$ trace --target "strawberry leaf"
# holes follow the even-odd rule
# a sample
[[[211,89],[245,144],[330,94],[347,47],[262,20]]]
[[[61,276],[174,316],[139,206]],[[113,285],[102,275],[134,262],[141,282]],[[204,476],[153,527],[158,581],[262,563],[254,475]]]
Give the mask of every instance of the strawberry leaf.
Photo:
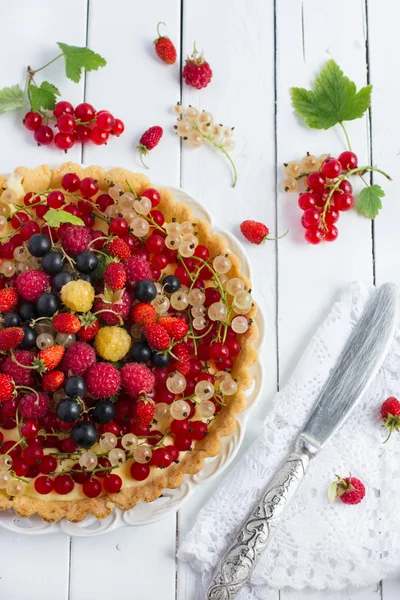
[[[0,90],[0,114],[3,114],[5,112],[13,111],[23,107],[26,102],[24,98],[24,93],[18,84],[10,87],[5,87]]]
[[[335,481],[331,483],[328,488],[328,498],[330,503],[332,503],[335,501],[337,494],[337,481]]]
[[[42,109],[47,110],[53,110],[55,106],[56,102],[56,97],[60,95],[60,91],[52,84],[47,81],[43,81],[39,87],[32,83],[29,86],[28,90],[28,94],[30,99],[32,110],[36,112]]]
[[[370,104],[372,86],[368,85],[362,88],[357,92],[355,83],[345,76],[335,61],[331,59],[324,66],[315,80],[312,91],[301,88],[291,88],[292,104],[297,113],[304,118],[305,124],[312,128],[321,129],[327,129],[337,124],[362,117]]]
[[[79,82],[82,74],[82,70],[90,71],[95,70],[106,65],[106,61],[103,57],[86,47],[81,47],[71,46],[64,43],[57,42],[65,58],[65,62],[66,74],[68,78],[77,83]]]
[[[373,219],[378,215],[379,211],[382,207],[382,203],[381,198],[385,196],[384,190],[378,184],[374,184],[362,189],[359,195],[357,205],[357,211],[368,218]]]
[[[48,226],[57,228],[63,223],[70,223],[76,225],[80,225],[84,226],[84,221],[68,212],[63,210],[49,209],[45,215],[44,214],[44,219]]]

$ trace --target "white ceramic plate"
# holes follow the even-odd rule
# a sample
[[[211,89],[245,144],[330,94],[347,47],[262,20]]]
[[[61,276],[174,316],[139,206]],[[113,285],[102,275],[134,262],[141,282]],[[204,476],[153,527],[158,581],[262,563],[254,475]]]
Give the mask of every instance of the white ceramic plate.
[[[203,468],[198,474],[190,476],[186,475],[182,485],[176,489],[166,489],[160,498],[151,503],[139,502],[132,510],[124,511],[116,509],[105,519],[99,520],[90,515],[80,523],[72,523],[64,519],[56,523],[46,523],[37,516],[26,518],[19,517],[12,510],[0,512],[0,526],[13,532],[34,535],[40,535],[54,533],[62,533],[70,536],[87,537],[112,531],[121,527],[143,525],[157,521],[178,510],[182,505],[196,490],[200,485],[218,475],[231,463],[240,448],[249,416],[250,410],[260,395],[263,382],[261,365],[258,360],[251,368],[253,376],[253,386],[246,392],[247,400],[246,409],[237,416],[237,426],[234,432],[228,436],[222,438],[221,449],[218,456],[206,459]],[[249,261],[244,249],[237,239],[214,224],[210,215],[201,205],[181,189],[170,188],[176,200],[187,204],[191,206],[196,217],[204,219],[210,223],[214,232],[222,236],[227,240],[228,246],[242,261],[242,271],[251,281],[251,271]],[[261,313],[257,313],[256,322],[259,329],[259,337],[256,343],[257,349],[260,354],[264,331],[264,325]]]

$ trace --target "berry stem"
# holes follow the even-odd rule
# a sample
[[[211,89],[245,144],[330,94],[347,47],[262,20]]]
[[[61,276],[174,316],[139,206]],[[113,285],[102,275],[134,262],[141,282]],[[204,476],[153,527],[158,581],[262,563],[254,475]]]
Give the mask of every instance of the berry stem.
[[[37,69],[31,69],[31,67],[28,67],[27,72],[30,79],[37,73],[43,70],[52,64],[64,55],[61,53],[54,58],[50,61],[41,67]]]
[[[92,314],[95,316],[101,313],[108,312],[106,313],[111,313],[119,318],[119,324],[122,325],[123,325],[123,320],[122,318],[117,312],[110,309],[102,309]]]
[[[166,36],[162,36],[159,31],[159,27],[161,24],[165,26],[166,26],[166,23],[164,22],[159,22],[157,26],[157,34],[159,38],[164,37]]]
[[[232,187],[235,187],[237,182],[237,172],[236,167],[232,159],[229,154],[223,146],[222,143],[218,144],[211,136],[202,133],[194,121],[193,120],[192,126],[200,135],[223,153],[231,165],[233,172],[233,176],[234,174],[233,180]]]
[[[17,441],[8,451],[3,454],[5,455],[9,455],[9,454],[13,449],[22,444],[25,442],[25,437],[21,437],[20,440]]]
[[[37,367],[34,366],[24,365],[18,361],[12,349],[10,352],[12,360],[19,366],[23,368],[31,370],[35,370]],[[35,393],[37,393],[36,391]]]
[[[349,151],[352,151],[352,149],[349,137],[346,129],[343,123],[344,122],[339,122],[339,124],[341,127],[344,133],[348,147]]]

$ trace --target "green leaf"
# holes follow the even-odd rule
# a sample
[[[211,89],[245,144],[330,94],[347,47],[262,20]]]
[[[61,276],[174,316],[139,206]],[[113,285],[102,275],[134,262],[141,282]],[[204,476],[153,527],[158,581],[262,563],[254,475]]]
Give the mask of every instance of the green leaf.
[[[359,195],[357,204],[357,208],[358,212],[368,218],[373,219],[378,215],[379,211],[382,207],[381,198],[385,196],[384,190],[377,184],[373,184],[373,185],[363,188]]]
[[[335,501],[337,493],[337,481],[335,481],[329,485],[328,490],[328,496],[329,502],[333,503]]]
[[[90,71],[95,70],[106,65],[106,60],[98,54],[86,47],[81,47],[71,46],[64,43],[57,42],[65,58],[66,74],[68,78],[77,83],[79,82],[82,74],[82,70]]]
[[[368,85],[357,92],[355,83],[345,76],[335,61],[331,59],[324,66],[315,80],[313,90],[308,90],[301,88],[291,88],[292,104],[297,113],[304,118],[306,125],[312,128],[321,129],[328,129],[336,124],[362,117],[370,104],[372,86]]]
[[[76,225],[80,225],[84,226],[84,221],[78,217],[75,216],[66,211],[63,210],[49,209],[45,215],[44,214],[44,219],[50,227],[59,227],[63,223],[70,223]]]
[[[107,265],[107,261],[106,257],[102,255],[98,255],[98,264],[93,274],[96,279],[102,279]]]
[[[5,87],[0,90],[0,114],[3,114],[5,112],[13,111],[19,108],[22,108],[25,104],[24,95],[23,91],[18,84],[10,87]]]
[[[32,83],[29,85],[28,92],[30,98],[32,110],[34,111],[38,111],[42,109],[47,110],[53,110],[55,106],[56,102],[56,97],[60,95],[60,91],[52,84],[47,81],[43,81],[39,87]]]

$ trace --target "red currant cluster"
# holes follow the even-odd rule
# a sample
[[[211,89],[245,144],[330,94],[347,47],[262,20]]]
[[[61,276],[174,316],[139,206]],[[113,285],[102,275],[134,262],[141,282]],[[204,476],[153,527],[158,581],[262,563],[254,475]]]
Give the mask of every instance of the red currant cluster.
[[[298,197],[298,204],[303,212],[301,220],[302,225],[305,229],[305,240],[314,245],[318,244],[322,241],[334,241],[338,236],[338,230],[336,224],[339,218],[340,213],[350,210],[354,205],[354,198],[352,194],[352,184],[348,181],[346,174],[353,174],[358,165],[358,158],[353,152],[345,151],[336,158],[329,156],[325,156],[320,160],[308,155],[299,163],[292,162],[285,165],[287,178],[292,178],[296,183],[304,177],[307,189]],[[311,172],[310,167],[315,167]]]
[[[119,136],[124,132],[124,123],[119,119],[115,118],[109,111],[103,110],[96,112],[92,105],[86,102],[79,104],[75,109],[68,101],[61,101],[56,104],[52,115],[44,113],[29,111],[24,118],[24,124],[27,129],[34,132],[34,138],[38,145],[49,145],[54,141],[56,147],[66,152],[72,148],[75,143],[85,143],[90,141],[97,145],[106,144],[110,135]],[[51,124],[58,129],[58,133],[54,134]]]

